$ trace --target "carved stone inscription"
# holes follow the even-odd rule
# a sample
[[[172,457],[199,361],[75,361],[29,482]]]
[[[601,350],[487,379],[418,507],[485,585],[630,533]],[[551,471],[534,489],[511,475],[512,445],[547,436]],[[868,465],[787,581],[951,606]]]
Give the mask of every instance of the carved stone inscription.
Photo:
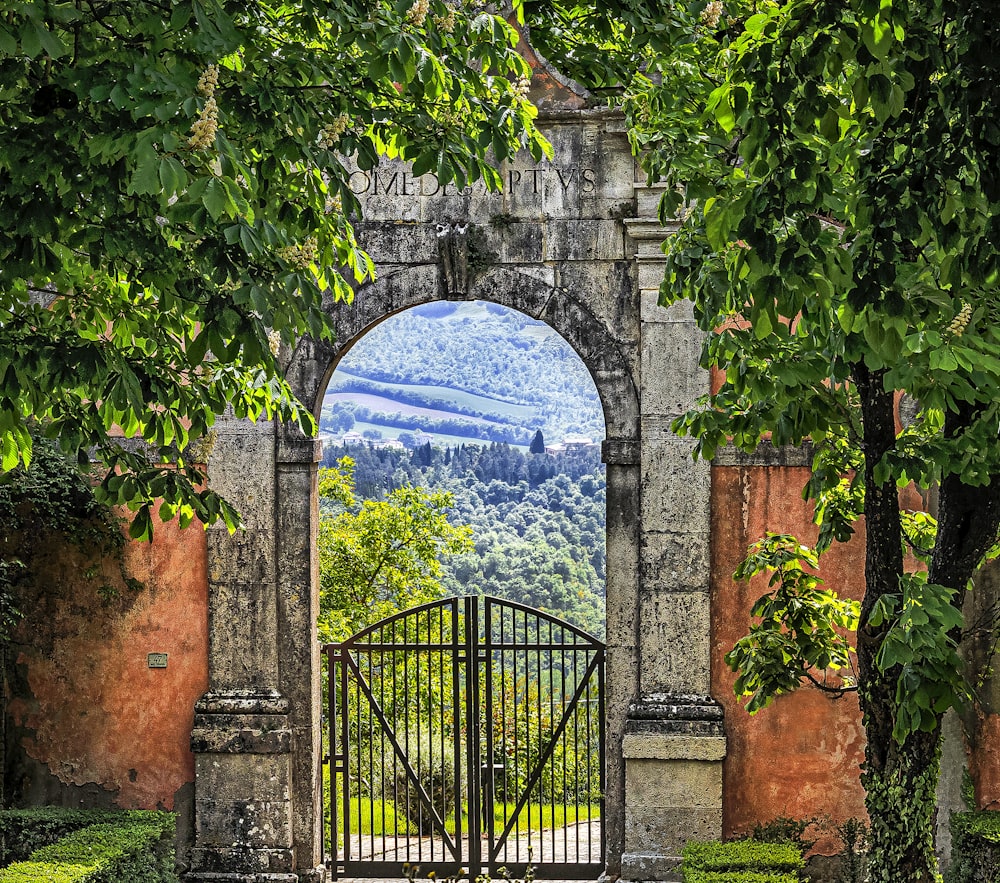
[[[442,185],[433,173],[415,177],[405,166],[379,166],[369,171],[354,170],[349,179],[349,185],[356,196],[424,197],[466,195],[483,196],[487,193],[485,183],[480,180],[463,189],[458,189],[454,183],[448,182]],[[522,198],[542,195],[549,188],[556,187],[566,194],[572,191],[581,194],[593,193],[598,185],[594,168],[579,166],[536,166],[523,168],[507,168],[502,173],[503,189]]]

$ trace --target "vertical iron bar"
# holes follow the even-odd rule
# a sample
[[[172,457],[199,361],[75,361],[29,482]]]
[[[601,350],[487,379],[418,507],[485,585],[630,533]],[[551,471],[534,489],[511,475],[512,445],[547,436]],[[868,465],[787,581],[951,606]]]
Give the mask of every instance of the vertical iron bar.
[[[386,733],[383,728],[379,735],[379,795],[381,806],[380,818],[381,822],[381,849],[383,856],[386,852],[387,806],[385,756]],[[386,711],[385,690],[387,673],[386,668],[385,627],[384,625],[379,629],[380,661],[379,692],[379,702],[385,716]],[[374,836],[372,842],[374,852]]]
[[[335,656],[331,648],[324,648],[327,660],[327,698],[329,722],[328,727],[328,755],[329,789],[323,796],[329,801],[331,817],[330,829],[327,833],[330,839],[330,851],[333,879],[337,878],[338,856],[338,830],[339,816],[337,810],[336,772],[338,768],[336,744],[336,724],[337,720],[336,707],[336,687]]]
[[[510,795],[509,791],[510,773],[507,768],[507,760],[510,755],[507,750],[507,742],[509,738],[507,727],[507,679],[508,673],[506,644],[507,640],[507,616],[502,609],[500,615],[500,731],[503,737],[503,827],[507,828],[507,815],[510,810]],[[513,715],[513,696],[511,702],[511,712]],[[492,848],[497,849],[498,844],[494,843]]]
[[[394,811],[393,816],[393,842],[394,856],[398,859],[400,848],[400,824],[407,824],[405,813],[400,810],[401,797],[398,785],[398,758],[395,750],[392,750],[392,775],[391,779]],[[398,712],[398,684],[397,675],[399,663],[398,653],[390,650],[392,661],[391,671],[392,685],[392,716],[388,718],[394,731],[398,730],[397,724]],[[391,640],[395,644],[396,628],[395,622],[392,627]],[[384,626],[381,641],[385,644]],[[398,743],[400,737],[396,731],[396,738]]]
[[[556,720],[555,711],[555,698],[552,666],[554,659],[554,650],[553,621],[548,619],[548,639],[549,649],[544,651],[547,655],[547,661],[549,688],[549,729],[552,734],[548,738],[554,741],[555,737],[553,725]],[[555,747],[553,744],[553,751],[550,761],[550,792],[549,796],[553,842],[556,837],[555,821],[556,817],[556,756]],[[565,809],[563,815],[564,853],[565,851]],[[565,733],[560,739],[565,749]],[[565,768],[565,755],[563,755],[563,768]],[[540,813],[540,828],[542,822]],[[564,700],[560,700],[561,705]]]
[[[372,735],[375,725],[375,719],[372,701],[368,701],[368,727],[366,733],[366,740],[368,744],[368,766],[366,770],[369,786],[367,790],[371,791],[371,785],[374,762],[373,752]],[[367,840],[371,853],[374,854],[375,828],[375,820],[374,795],[372,794],[369,800],[368,810],[369,822],[369,834]],[[371,689],[374,683],[373,678],[373,664],[374,654],[370,647],[365,651],[366,667],[362,670],[367,672],[368,681]],[[363,805],[362,794],[364,777],[359,774],[358,785],[359,814]],[[374,698],[374,690],[371,697]]]
[[[342,644],[341,651],[341,689],[340,694],[343,705],[343,712],[341,716],[341,747],[343,755],[343,763],[341,773],[341,786],[343,798],[344,816],[344,857],[345,863],[351,859],[351,834],[349,792],[349,782],[351,763],[348,725],[350,702],[350,697],[348,675],[348,667],[346,657],[350,650]]]
[[[458,852],[456,858],[460,863],[463,859],[462,844],[463,825],[462,820],[462,787],[467,778],[462,771],[462,756],[460,735],[463,729],[461,690],[460,645],[460,616],[459,599],[455,598],[450,601],[451,617],[451,627],[449,647],[451,659],[451,684],[453,724],[453,751],[456,793],[456,832],[455,841]],[[474,880],[479,871],[469,867],[469,880]]]
[[[606,734],[605,697],[605,677],[606,655],[604,648],[599,648],[595,651],[601,656],[598,668],[598,712],[599,744],[598,749],[600,758],[599,773],[599,804],[601,821],[600,826],[600,863],[604,863],[606,859],[606,826],[604,822],[605,816],[605,756]]]
[[[485,796],[486,804],[483,811],[484,828],[487,836],[488,854],[492,857],[494,851],[495,827],[496,784],[493,776],[495,752],[493,719],[494,715],[494,692],[493,687],[494,671],[493,606],[488,599],[485,606],[484,629],[486,670],[485,671],[485,737],[486,743],[484,760],[480,769],[485,768],[488,779]]]
[[[470,789],[469,818],[470,865],[476,868],[477,876],[482,864],[481,818],[480,792],[478,771],[480,750],[479,743],[479,677],[478,654],[479,633],[478,598],[471,596],[467,598],[465,632],[466,671],[467,677],[467,696],[468,780]],[[485,611],[489,614],[489,602],[487,598]],[[469,876],[474,879],[473,871],[471,866]]]
[[[413,617],[414,630],[413,643],[413,648],[408,654],[414,662],[414,681],[413,690],[415,726],[416,758],[414,769],[418,780],[415,784],[419,786],[427,764],[422,745],[422,717],[420,705],[421,699],[421,651],[419,646],[420,642],[420,614],[418,610]],[[418,860],[424,862],[424,831],[429,821],[425,818],[427,810],[421,799],[418,803]],[[433,851],[433,828],[429,848]],[[428,799],[433,800],[432,794],[428,794]]]

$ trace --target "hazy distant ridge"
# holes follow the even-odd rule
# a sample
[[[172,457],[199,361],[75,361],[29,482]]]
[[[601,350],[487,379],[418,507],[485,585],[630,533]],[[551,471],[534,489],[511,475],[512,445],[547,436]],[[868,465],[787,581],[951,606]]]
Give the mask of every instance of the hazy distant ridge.
[[[584,365],[568,344],[546,325],[514,311],[481,302],[455,304],[441,301],[396,314],[369,332],[345,355],[331,384],[330,392],[374,395],[405,405],[489,421],[506,437],[514,427],[520,437],[541,428],[547,440],[555,441],[570,433],[602,439],[605,429],[595,386]],[[369,423],[379,423],[378,411],[365,418]],[[332,396],[323,410],[332,412]],[[432,419],[426,429],[433,431]]]

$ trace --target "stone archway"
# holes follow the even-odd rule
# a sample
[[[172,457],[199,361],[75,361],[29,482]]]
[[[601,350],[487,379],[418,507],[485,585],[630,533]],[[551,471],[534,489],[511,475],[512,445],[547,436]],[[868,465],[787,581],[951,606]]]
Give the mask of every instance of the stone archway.
[[[554,288],[519,267],[501,266],[490,269],[470,286],[468,299],[499,303],[547,323],[570,343],[592,375],[604,408],[606,433],[602,453],[607,466],[607,573],[608,667],[607,776],[608,786],[606,820],[610,856],[619,861],[623,845],[624,773],[621,751],[627,705],[635,695],[634,649],[618,625],[613,636],[609,624],[627,621],[638,590],[638,494],[639,400],[626,348],[635,341],[618,339],[590,310],[586,298],[629,305],[627,294],[633,285],[625,265],[614,283],[625,288],[622,292],[593,289],[585,294]],[[287,373],[300,400],[313,404],[317,417],[328,382],[341,356],[372,327],[398,311],[443,297],[440,274],[434,264],[404,268],[358,292],[353,304],[335,307],[339,341],[328,345],[305,340],[296,351]],[[315,518],[315,503],[303,496],[301,504],[289,499],[283,506],[302,507],[295,520]],[[638,315],[618,318],[622,327],[637,324]]]
[[[613,110],[585,107],[577,91],[567,90],[561,106],[550,83],[547,115],[539,122],[555,148],[552,161],[518,160],[502,168],[505,192],[453,191],[394,162],[358,175],[356,185],[366,213],[357,235],[380,269],[380,280],[359,290],[353,304],[332,305],[336,344],[303,340],[288,358],[287,377],[299,398],[317,409],[340,354],[370,327],[398,310],[434,299],[482,299],[508,306],[548,323],[572,345],[593,376],[606,418],[607,509],[607,826],[609,872],[630,879],[665,879],[687,834],[709,835],[721,829],[722,715],[709,693],[709,474],[707,465],[691,462],[690,444],[673,436],[668,424],[707,390],[707,376],[698,366],[702,340],[689,311],[656,307],[665,231],[654,218],[658,193],[640,185],[620,117]],[[192,742],[196,757],[195,836],[191,880],[286,882],[323,879],[319,806],[321,781],[319,662],[315,632],[318,586],[316,547],[318,443],[283,428],[223,419],[209,464],[211,481],[244,512],[246,529],[232,537],[216,526],[208,530],[210,689],[198,704]]]

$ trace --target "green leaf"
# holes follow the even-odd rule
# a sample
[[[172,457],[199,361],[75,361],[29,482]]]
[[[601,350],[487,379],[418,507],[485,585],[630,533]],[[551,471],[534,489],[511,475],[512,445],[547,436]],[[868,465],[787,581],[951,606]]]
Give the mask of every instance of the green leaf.
[[[225,186],[219,178],[214,177],[209,180],[201,199],[203,204],[215,222],[225,214],[231,205],[231,200]]]

